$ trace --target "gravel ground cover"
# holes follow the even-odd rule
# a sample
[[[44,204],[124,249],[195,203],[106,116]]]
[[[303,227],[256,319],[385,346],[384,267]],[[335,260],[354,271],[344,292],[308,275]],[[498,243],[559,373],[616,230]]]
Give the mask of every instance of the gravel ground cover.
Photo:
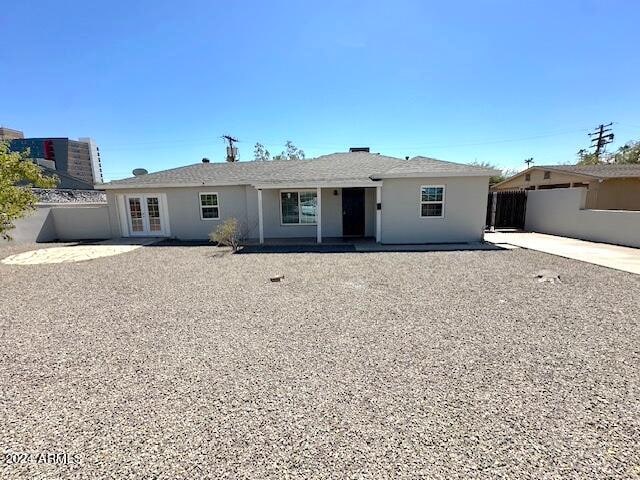
[[[527,250],[414,253],[261,254],[219,255],[213,247],[149,246],[118,256],[65,265],[15,266],[0,264],[0,443],[4,451],[32,453],[31,463],[0,464],[0,478],[260,478],[466,478],[607,479],[640,477],[640,277]],[[41,452],[67,452],[70,464],[35,463]],[[542,268],[559,273],[560,281],[542,282],[535,276]],[[270,275],[284,273],[285,281],[271,284]]]
[[[55,189],[44,189],[34,188],[33,191],[38,198],[39,203],[106,203],[106,195],[104,191],[94,190]]]

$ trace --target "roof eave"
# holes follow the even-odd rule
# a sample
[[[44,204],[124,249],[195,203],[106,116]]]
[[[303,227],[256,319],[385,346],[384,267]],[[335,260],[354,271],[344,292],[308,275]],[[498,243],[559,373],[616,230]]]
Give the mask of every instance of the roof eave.
[[[574,170],[569,170],[557,167],[551,167],[546,169],[560,172],[568,174],[575,175],[597,179],[602,179],[606,178],[599,175],[590,174],[588,173],[578,172]],[[533,169],[545,170],[544,166],[539,166],[541,167],[530,167]]]
[[[253,183],[250,185],[257,189],[310,188],[348,188],[373,187],[381,184],[382,183],[371,178],[366,180],[319,180],[279,182],[259,182]]]
[[[169,188],[185,188],[208,187],[233,186],[245,186],[249,185],[257,189],[290,188],[329,188],[334,187],[338,188],[357,187],[368,187],[375,186],[376,181],[373,179],[356,179],[350,180],[346,179],[339,179],[335,180],[317,180],[295,181],[267,182],[196,182],[174,183],[155,183],[151,184],[135,183],[117,183],[111,184],[107,183],[99,186],[99,189],[108,190],[129,190],[146,189]]]
[[[202,187],[233,186],[241,186],[248,185],[250,182],[185,182],[183,183],[109,183],[97,185],[95,189],[108,190],[146,189],[165,188],[179,188]]]
[[[498,171],[483,171],[481,172],[427,172],[395,173],[386,173],[374,176],[377,178],[384,179],[387,178],[433,178],[456,177],[490,177],[501,173]]]
[[[602,180],[603,178],[600,176],[577,172],[554,167],[534,166],[535,167],[530,167],[496,184],[492,185],[492,189],[498,187],[517,178],[518,177],[530,172],[533,170],[551,170],[556,171],[567,174],[571,174],[579,176]]]

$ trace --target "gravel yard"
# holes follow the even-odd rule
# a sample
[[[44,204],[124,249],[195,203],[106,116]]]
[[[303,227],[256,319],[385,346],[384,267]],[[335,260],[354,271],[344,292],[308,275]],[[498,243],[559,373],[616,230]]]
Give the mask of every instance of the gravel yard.
[[[214,247],[149,246],[121,255],[72,264],[24,266],[0,265],[0,441],[4,452],[66,452],[79,460],[79,464],[40,464],[34,462],[0,466],[0,478],[413,478],[462,479],[485,478],[587,479],[640,478],[640,276],[526,250],[415,253],[265,254],[214,255]],[[543,268],[560,273],[561,282],[538,282],[534,275]],[[269,283],[270,275],[284,273],[283,283]],[[2,247],[0,258],[19,250]]]
[[[106,196],[104,191],[94,190],[55,189],[45,189],[35,188],[31,190],[37,196],[40,203],[106,203]]]

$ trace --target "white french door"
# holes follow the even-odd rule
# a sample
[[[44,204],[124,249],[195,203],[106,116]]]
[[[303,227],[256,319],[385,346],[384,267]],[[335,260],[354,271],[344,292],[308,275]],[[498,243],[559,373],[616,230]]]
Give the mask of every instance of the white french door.
[[[125,196],[125,206],[127,214],[129,236],[163,236],[167,235],[168,227],[166,220],[164,200],[161,195],[155,194],[147,195],[129,195]]]

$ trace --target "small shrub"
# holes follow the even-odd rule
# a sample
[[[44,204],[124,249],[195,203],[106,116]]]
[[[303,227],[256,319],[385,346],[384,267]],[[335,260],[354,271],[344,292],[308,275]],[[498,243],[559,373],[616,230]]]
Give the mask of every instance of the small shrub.
[[[239,222],[234,218],[229,218],[217,227],[214,231],[209,234],[209,238],[211,242],[215,242],[219,245],[224,246],[230,246],[234,252],[238,249],[240,238]]]

